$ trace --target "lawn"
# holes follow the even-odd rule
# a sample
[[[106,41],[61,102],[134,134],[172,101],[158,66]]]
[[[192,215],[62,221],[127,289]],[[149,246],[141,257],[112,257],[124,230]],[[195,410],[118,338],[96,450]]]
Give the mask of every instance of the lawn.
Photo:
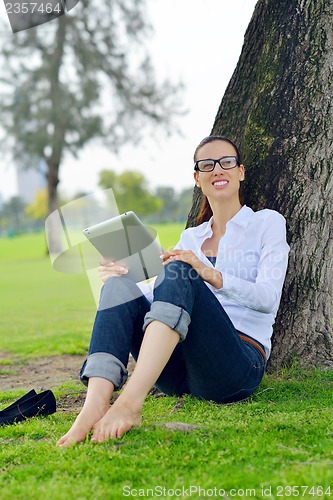
[[[131,431],[121,439],[99,445],[87,441],[69,449],[62,450],[55,447],[55,441],[73,422],[75,414],[60,410],[52,416],[35,418],[15,425],[0,427],[0,499],[112,499],[144,497],[225,498],[333,498],[333,440],[332,407],[333,371],[303,371],[295,365],[272,376],[266,376],[258,391],[245,402],[224,406],[197,400],[189,396],[182,398],[149,396],[144,406],[142,427]],[[0,322],[1,353],[6,353],[1,362],[0,389],[0,403],[2,408],[27,391],[1,392],[1,382],[6,376],[6,365],[13,361],[21,363],[33,357],[68,354],[85,354],[88,345],[95,307],[87,278],[83,275],[72,275],[53,272],[48,258],[43,235],[32,235],[0,240],[1,311]],[[164,225],[158,228],[162,246],[169,247],[177,241],[181,226]],[[78,382],[70,382],[52,388],[58,399],[65,395],[75,398],[85,388]],[[27,380],[26,390],[32,388]]]

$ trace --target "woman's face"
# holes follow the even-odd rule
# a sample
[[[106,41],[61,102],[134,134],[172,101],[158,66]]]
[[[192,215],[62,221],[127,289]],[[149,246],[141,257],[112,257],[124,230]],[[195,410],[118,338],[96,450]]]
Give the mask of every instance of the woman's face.
[[[208,200],[212,199],[227,199],[230,201],[234,199],[239,201],[239,191],[240,183],[244,178],[245,170],[243,165],[237,166],[229,170],[223,170],[217,162],[213,171],[209,172],[205,172],[195,171],[194,174],[196,185],[201,188],[202,192],[207,196]],[[238,154],[230,143],[221,140],[217,140],[203,146],[197,151],[196,160],[211,159],[217,160],[224,156],[235,156]]]

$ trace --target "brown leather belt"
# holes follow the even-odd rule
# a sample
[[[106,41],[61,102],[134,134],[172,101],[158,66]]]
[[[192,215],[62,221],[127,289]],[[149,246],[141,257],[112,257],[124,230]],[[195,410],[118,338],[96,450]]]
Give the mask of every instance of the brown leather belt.
[[[267,360],[266,355],[264,349],[253,339],[250,337],[240,334],[239,335],[240,339],[245,342],[249,343],[255,346],[263,356],[264,361],[265,365]]]

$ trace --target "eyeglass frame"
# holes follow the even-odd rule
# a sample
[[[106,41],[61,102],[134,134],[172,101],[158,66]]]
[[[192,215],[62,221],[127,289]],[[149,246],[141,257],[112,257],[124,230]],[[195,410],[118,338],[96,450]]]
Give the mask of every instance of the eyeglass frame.
[[[198,172],[208,173],[214,171],[217,162],[222,169],[223,170],[227,171],[240,166],[241,164],[238,156],[230,155],[225,155],[218,159],[207,158],[205,159],[197,160],[194,165],[194,170]],[[223,158],[232,158],[236,159],[236,165],[227,169],[222,166],[220,162]],[[212,169],[210,170],[200,170],[198,164],[198,163],[202,161],[206,161],[208,160],[213,161],[214,165]]]

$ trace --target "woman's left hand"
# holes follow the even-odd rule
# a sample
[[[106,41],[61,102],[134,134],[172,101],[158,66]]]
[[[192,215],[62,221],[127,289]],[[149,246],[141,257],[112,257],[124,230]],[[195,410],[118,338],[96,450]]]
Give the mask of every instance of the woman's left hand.
[[[192,266],[192,267],[204,281],[206,281],[218,289],[222,288],[223,283],[222,278],[222,274],[217,270],[204,264],[191,250],[178,250],[176,249],[168,252],[164,252],[161,256],[164,266],[173,261],[178,260],[186,263]]]
[[[200,259],[190,250],[173,250],[168,252],[164,252],[161,256],[163,260],[163,265],[165,265],[172,261],[177,260],[190,264],[199,274],[199,271],[202,266],[206,267]]]

